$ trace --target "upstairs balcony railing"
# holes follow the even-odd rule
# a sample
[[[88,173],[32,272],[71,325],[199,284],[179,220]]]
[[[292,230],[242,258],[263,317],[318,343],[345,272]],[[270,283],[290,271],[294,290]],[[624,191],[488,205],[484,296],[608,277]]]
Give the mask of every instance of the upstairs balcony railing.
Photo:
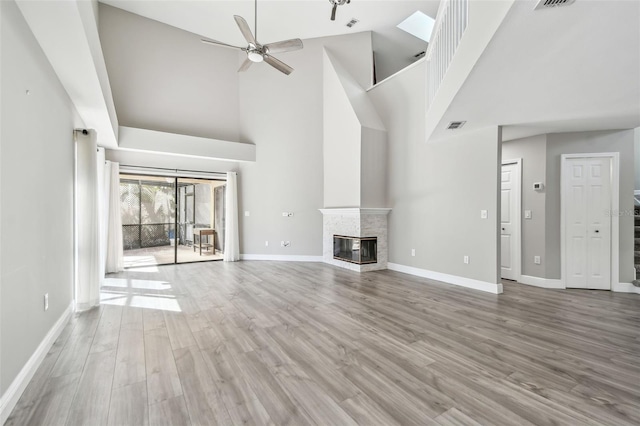
[[[429,45],[426,53],[427,61],[428,94],[429,106],[433,101],[456,51],[459,43],[467,27],[469,16],[469,0],[442,0],[438,13]]]

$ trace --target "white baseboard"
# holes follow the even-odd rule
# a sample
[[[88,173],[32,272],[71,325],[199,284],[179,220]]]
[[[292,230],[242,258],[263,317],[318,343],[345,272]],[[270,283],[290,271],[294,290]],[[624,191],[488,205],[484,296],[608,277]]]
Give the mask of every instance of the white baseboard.
[[[240,256],[241,260],[256,260],[279,261],[306,262],[323,262],[323,256],[293,255],[275,255],[253,254],[241,254]]]
[[[551,289],[564,289],[566,288],[560,279],[550,279],[538,277],[533,276],[521,275],[518,282],[525,284],[534,286],[539,287]]]
[[[503,292],[503,288],[502,284],[491,283],[459,276],[446,274],[438,272],[412,267],[388,262],[388,269],[430,279],[473,289],[487,292],[495,294],[500,294]]]
[[[618,283],[612,285],[612,289],[611,290],[615,292],[632,293],[640,294],[640,287],[637,287],[630,283]]]
[[[0,399],[0,425],[4,424],[17,403],[20,397],[54,343],[59,336],[66,325],[72,313],[72,305],[71,303],[52,327],[24,366]]]

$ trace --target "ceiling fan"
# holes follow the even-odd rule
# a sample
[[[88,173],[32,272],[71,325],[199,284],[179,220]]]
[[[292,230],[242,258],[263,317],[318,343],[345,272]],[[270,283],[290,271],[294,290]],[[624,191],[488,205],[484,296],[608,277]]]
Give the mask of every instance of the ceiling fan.
[[[294,69],[271,55],[274,53],[281,53],[298,50],[303,48],[303,42],[299,39],[291,39],[262,45],[257,42],[257,0],[255,0],[255,26],[255,33],[252,33],[245,19],[237,15],[233,15],[236,23],[248,43],[248,47],[240,47],[231,45],[213,40],[202,39],[203,43],[237,49],[246,52],[247,57],[237,72],[246,71],[254,63],[265,62],[288,76]],[[343,2],[346,0],[338,0]]]
[[[337,7],[340,5],[349,4],[351,0],[329,0],[329,1],[333,6],[331,14],[331,20],[335,22]]]

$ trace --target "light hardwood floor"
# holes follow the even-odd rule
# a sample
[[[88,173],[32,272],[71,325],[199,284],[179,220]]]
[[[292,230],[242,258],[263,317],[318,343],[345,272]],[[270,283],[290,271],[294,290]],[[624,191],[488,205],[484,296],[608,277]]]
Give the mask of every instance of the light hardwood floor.
[[[583,290],[555,291],[506,282],[504,295],[498,296],[434,282],[391,271],[358,274],[323,264],[263,262],[213,263],[167,266],[147,271],[130,271],[112,276],[101,307],[75,317],[63,331],[8,420],[6,425],[198,425],[202,424],[351,425],[532,425],[640,425],[640,296]]]

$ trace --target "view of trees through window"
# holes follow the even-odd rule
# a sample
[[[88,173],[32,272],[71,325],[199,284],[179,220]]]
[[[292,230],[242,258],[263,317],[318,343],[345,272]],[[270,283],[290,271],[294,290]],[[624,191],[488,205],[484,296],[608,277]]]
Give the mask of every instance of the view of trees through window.
[[[171,239],[175,238],[174,220],[175,216],[175,192],[173,180],[168,178],[168,182],[121,179],[120,186],[120,191],[124,246],[124,250],[169,245]]]

